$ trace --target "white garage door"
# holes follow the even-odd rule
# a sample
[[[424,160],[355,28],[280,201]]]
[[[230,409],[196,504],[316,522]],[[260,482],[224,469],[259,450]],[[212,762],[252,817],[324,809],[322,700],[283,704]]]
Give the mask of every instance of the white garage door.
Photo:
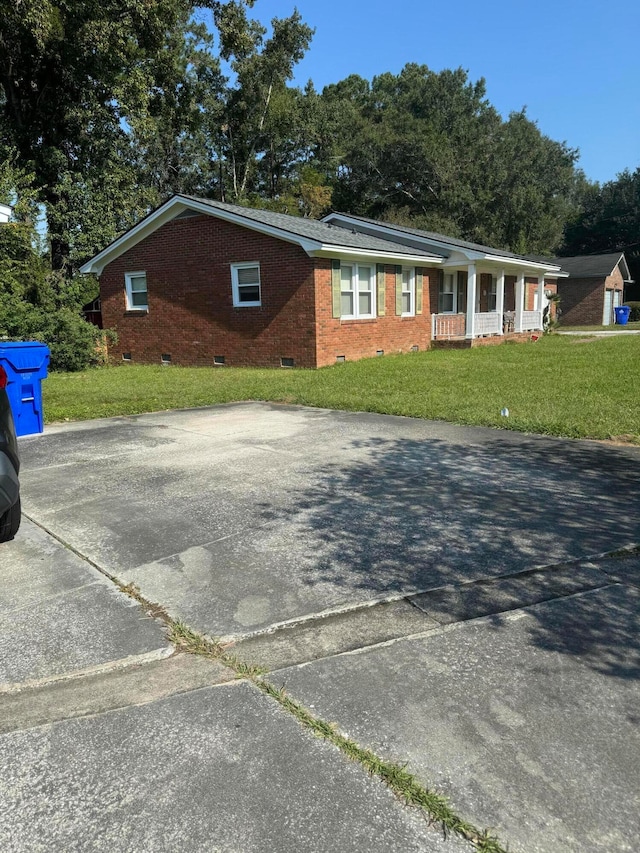
[[[603,318],[603,325],[609,325],[612,319],[613,291],[611,290],[606,290],[605,293],[604,307]]]

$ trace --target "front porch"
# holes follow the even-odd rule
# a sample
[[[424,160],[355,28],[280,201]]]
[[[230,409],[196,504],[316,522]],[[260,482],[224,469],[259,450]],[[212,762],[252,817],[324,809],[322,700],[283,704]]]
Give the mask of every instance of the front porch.
[[[467,341],[469,346],[485,343],[485,339],[494,337],[504,340],[521,340],[530,338],[531,332],[541,331],[543,327],[542,311],[523,311],[519,331],[516,330],[515,312],[503,312],[502,321],[497,311],[480,313],[474,313],[473,335],[467,335],[467,315],[462,313],[456,314],[432,314],[432,342]]]
[[[544,310],[546,302],[544,275],[538,271],[522,269],[510,274],[504,269],[478,269],[475,264],[469,264],[462,268],[444,270],[438,288],[437,300],[438,312],[431,315],[431,341],[445,345],[472,346],[490,342],[497,343],[507,339],[516,340],[526,339],[533,333],[542,331]],[[527,272],[529,279],[533,278],[534,293],[529,295],[531,309],[527,304]]]

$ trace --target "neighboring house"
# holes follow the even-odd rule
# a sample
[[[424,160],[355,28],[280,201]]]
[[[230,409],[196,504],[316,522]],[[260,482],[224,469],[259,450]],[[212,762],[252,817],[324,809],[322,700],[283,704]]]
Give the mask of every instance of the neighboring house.
[[[99,275],[103,325],[118,332],[118,344],[109,346],[112,360],[156,363],[316,367],[385,353],[423,350],[438,342],[466,344],[502,342],[506,337],[525,338],[541,328],[547,277],[554,280],[562,273],[556,262],[542,261],[422,231],[334,213],[320,221],[178,195],[162,205],[83,266],[81,272]]]
[[[622,304],[625,284],[632,283],[627,263],[623,252],[562,258],[556,258],[553,262],[561,265],[563,271],[569,276],[558,280],[558,290],[563,325],[608,325],[614,323],[614,308]]]

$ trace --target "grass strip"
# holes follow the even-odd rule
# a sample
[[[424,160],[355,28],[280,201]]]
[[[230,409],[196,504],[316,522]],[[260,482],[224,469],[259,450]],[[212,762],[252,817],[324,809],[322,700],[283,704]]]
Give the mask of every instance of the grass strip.
[[[316,735],[332,744],[351,760],[363,766],[369,774],[380,779],[406,804],[422,811],[430,824],[440,824],[445,835],[453,833],[467,840],[484,853],[506,853],[505,849],[488,830],[482,831],[457,816],[444,796],[426,788],[403,766],[382,759],[372,751],[362,747],[339,732],[336,726],[315,716],[306,708],[288,695],[283,688],[277,688],[263,678],[267,670],[244,663],[225,651],[225,647],[215,640],[211,640],[196,632],[180,621],[169,620],[169,639],[184,652],[206,657],[224,664],[234,670],[238,678],[247,678],[266,695],[273,699],[286,711],[295,717],[297,721]]]
[[[247,678],[255,682],[261,676],[269,670],[242,661],[225,651],[225,647],[216,640],[211,640],[199,633],[194,631],[181,621],[168,619],[169,640],[178,648],[188,653],[206,657],[219,662],[233,670],[238,678]]]
[[[52,373],[43,384],[45,422],[118,416],[252,400],[296,404],[311,407],[399,415],[573,438],[614,439],[623,443],[640,444],[640,395],[637,391],[637,366],[640,361],[640,335],[589,338],[549,335],[533,343],[510,344],[461,350],[436,350],[366,359],[313,370],[300,370],[133,365],[95,369],[74,373]],[[500,413],[507,408],[508,418]]]
[[[457,816],[444,796],[424,787],[405,767],[382,759],[369,749],[364,748],[340,733],[335,725],[315,717],[309,710],[287,695],[283,688],[278,688],[261,678],[253,681],[262,692],[274,699],[306,728],[310,729],[315,735],[331,743],[350,759],[362,765],[369,773],[383,781],[405,804],[421,809],[430,824],[440,824],[445,835],[454,833],[469,841],[480,851],[487,853],[506,853],[505,849],[488,830],[482,831]]]
[[[283,688],[276,687],[263,678],[269,670],[241,661],[227,651],[224,645],[195,631],[180,620],[173,620],[161,606],[146,601],[135,584],[123,585],[110,576],[123,592],[138,602],[148,612],[167,624],[169,640],[181,651],[214,660],[232,669],[238,678],[246,678],[265,694],[274,700],[314,735],[331,743],[351,760],[361,765],[368,773],[384,782],[402,802],[421,811],[430,825],[439,824],[445,835],[454,834],[468,841],[483,853],[509,853],[489,830],[481,830],[456,815],[445,796],[423,786],[404,766],[382,759],[373,752],[340,733],[336,725],[318,718],[300,703],[290,697]],[[612,551],[603,556],[613,560],[636,556],[640,551],[640,545]]]

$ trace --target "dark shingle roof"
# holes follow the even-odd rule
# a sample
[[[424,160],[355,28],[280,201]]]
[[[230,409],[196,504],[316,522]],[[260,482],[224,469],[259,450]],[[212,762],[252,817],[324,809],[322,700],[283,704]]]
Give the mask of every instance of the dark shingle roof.
[[[319,221],[261,209],[252,208],[189,196],[180,196],[195,201],[221,211],[227,211],[245,219],[280,229],[293,235],[331,245],[376,252],[395,253],[399,255],[421,256],[427,259],[438,259],[443,256],[419,248],[409,247],[404,244],[360,233],[347,228]]]
[[[604,254],[554,258],[552,262],[561,265],[563,271],[569,273],[571,277],[580,278],[603,278],[611,275],[616,266],[623,257],[623,253],[618,252]]]
[[[429,240],[429,239],[449,245],[453,248],[457,247],[477,251],[496,256],[521,260],[530,260],[539,263],[541,259],[537,259],[532,256],[516,254],[508,251],[451,237],[446,235],[415,228],[408,226],[389,223],[371,218],[344,213],[335,212],[336,216],[344,215],[356,220],[393,229],[399,232]],[[557,260],[543,259],[543,263],[557,265]]]

